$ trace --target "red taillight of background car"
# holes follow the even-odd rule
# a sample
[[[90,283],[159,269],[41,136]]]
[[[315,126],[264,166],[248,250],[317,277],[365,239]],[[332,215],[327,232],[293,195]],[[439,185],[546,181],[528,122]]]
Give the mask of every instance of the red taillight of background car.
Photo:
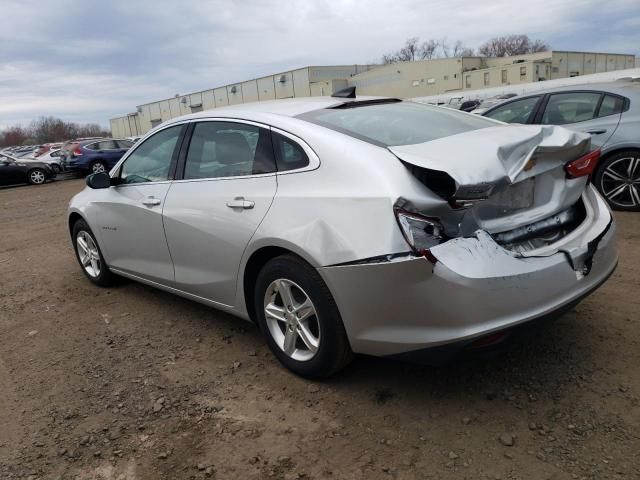
[[[592,174],[596,167],[601,154],[601,150],[595,150],[577,159],[570,162],[565,165],[565,170],[568,178],[576,178]]]
[[[83,154],[80,146],[78,146],[73,152],[73,156],[81,156]]]

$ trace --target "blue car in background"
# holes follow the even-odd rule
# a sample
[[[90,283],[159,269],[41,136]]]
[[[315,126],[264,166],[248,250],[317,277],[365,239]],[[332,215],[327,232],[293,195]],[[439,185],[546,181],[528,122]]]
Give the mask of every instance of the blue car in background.
[[[67,146],[64,150],[63,166],[65,171],[79,171],[85,173],[96,173],[110,170],[133,144],[131,141],[122,139],[100,138],[102,139],[94,139],[78,141]]]

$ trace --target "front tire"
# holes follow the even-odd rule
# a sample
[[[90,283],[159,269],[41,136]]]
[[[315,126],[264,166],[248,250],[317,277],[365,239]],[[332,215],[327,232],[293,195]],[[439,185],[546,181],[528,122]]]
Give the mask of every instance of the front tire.
[[[618,152],[604,159],[599,166],[593,178],[593,182],[597,189],[613,209],[625,211],[640,211],[640,150],[627,150]]]
[[[93,233],[87,224],[84,220],[78,220],[74,225],[72,231],[73,244],[77,259],[86,277],[94,284],[103,287],[111,286],[116,282],[116,277],[109,269],[106,263]]]
[[[257,278],[254,293],[254,303],[257,320],[271,350],[281,363],[296,374],[309,378],[327,378],[346,366],[353,356],[337,306],[325,283],[315,269],[302,260],[292,255],[284,255],[270,260],[262,269]]]

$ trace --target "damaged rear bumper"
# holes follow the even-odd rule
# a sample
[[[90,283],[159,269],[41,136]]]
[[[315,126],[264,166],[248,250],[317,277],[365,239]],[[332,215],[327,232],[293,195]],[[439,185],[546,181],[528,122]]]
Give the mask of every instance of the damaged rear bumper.
[[[354,352],[381,356],[394,355],[473,340],[484,335],[557,313],[571,306],[601,285],[616,267],[615,224],[606,204],[594,191],[587,191],[588,199],[594,213],[580,231],[580,235],[568,239],[564,249],[546,256],[520,257],[502,248],[487,233],[479,232],[476,237],[456,239],[433,248],[432,252],[439,261],[434,265],[424,258],[407,255],[380,262],[323,267],[319,270],[331,290],[339,309]]]

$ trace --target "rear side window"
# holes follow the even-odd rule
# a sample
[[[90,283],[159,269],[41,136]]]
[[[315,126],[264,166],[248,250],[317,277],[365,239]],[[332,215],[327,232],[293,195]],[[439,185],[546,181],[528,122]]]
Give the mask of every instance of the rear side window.
[[[117,148],[115,142],[111,140],[107,141],[102,141],[98,143],[98,146],[100,150],[110,150],[115,149]]]
[[[288,171],[303,168],[309,165],[309,159],[303,148],[298,144],[292,140],[276,132],[272,132],[273,145],[275,153],[278,171]]]
[[[133,143],[129,141],[125,140],[117,140],[118,148],[123,149],[128,149],[132,147]]]
[[[95,142],[97,143],[93,143],[85,145],[84,148],[92,150],[98,150],[99,148],[99,143]]]
[[[523,124],[528,122],[540,97],[541,96],[534,96],[510,102],[500,106],[489,112],[484,116],[508,123],[521,123]]]
[[[542,118],[542,124],[560,125],[576,123],[593,119],[601,97],[601,93],[587,92],[569,92],[550,95],[549,99]]]
[[[393,146],[417,144],[477,129],[495,126],[490,120],[451,109],[410,102],[395,102],[378,104],[354,106],[349,108],[330,108],[312,111],[298,116],[298,118],[332,129],[353,137],[381,146]]]
[[[269,131],[253,125],[231,122],[200,122],[195,125],[190,142],[185,165],[184,179],[219,178],[271,173],[276,171]]]
[[[623,110],[624,106],[624,99],[620,97],[609,95],[605,95],[599,110],[598,117],[603,117],[616,114],[620,114]]]

